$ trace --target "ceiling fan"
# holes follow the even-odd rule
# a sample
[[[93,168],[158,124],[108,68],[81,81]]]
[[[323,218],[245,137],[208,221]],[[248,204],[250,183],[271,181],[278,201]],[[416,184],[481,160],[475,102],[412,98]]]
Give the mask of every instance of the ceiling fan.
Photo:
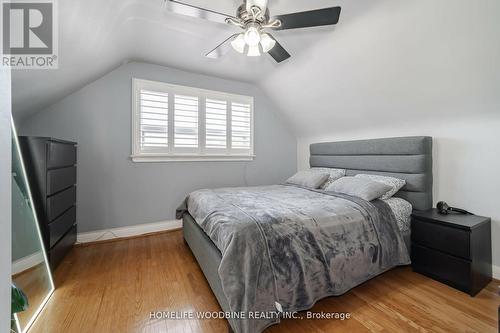
[[[330,25],[335,25],[339,20],[341,7],[332,7],[295,13],[280,15],[271,17],[267,5],[268,0],[244,0],[243,4],[237,9],[236,16],[228,15],[211,10],[188,4],[175,0],[164,0],[168,10],[176,13],[209,20],[220,23],[232,25],[240,28],[244,30],[243,32],[234,34],[220,44],[215,48],[205,55],[206,57],[213,58],[218,58],[224,55],[229,51],[231,47],[239,53],[245,53],[249,56],[259,56],[263,53],[269,53],[278,64],[291,56],[266,29],[279,30],[283,30]]]

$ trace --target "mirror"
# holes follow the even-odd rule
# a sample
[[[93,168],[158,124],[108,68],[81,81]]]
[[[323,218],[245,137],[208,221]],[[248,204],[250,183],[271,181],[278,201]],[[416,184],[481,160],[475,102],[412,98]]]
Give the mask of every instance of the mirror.
[[[22,291],[28,300],[28,306],[21,306],[24,310],[13,314],[13,330],[19,333],[27,331],[53,292],[54,286],[37,219],[27,178],[13,121],[12,122],[12,227],[12,279],[13,285]],[[19,297],[15,297],[12,301],[18,301]]]

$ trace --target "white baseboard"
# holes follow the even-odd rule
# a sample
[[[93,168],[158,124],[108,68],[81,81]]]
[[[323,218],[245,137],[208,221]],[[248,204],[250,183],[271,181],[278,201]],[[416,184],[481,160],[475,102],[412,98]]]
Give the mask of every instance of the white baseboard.
[[[497,266],[493,265],[493,278],[496,278],[494,279],[500,280],[500,266]]]
[[[77,244],[93,242],[114,239],[137,236],[145,234],[178,229],[182,227],[182,220],[171,220],[169,221],[164,221],[130,226],[117,228],[107,229],[95,231],[78,233],[77,236]]]
[[[14,275],[22,272],[26,270],[39,264],[44,262],[44,259],[42,251],[37,251],[37,252],[19,259],[13,262],[12,265],[12,274]]]

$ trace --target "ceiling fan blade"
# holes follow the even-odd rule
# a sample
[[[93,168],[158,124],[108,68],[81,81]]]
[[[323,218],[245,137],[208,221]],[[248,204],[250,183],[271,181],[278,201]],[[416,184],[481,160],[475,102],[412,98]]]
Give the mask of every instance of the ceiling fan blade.
[[[341,7],[330,7],[321,9],[302,12],[288,14],[275,16],[271,20],[277,19],[281,21],[281,26],[273,28],[275,30],[283,30],[290,29],[311,27],[329,25],[333,25],[338,23],[341,11]]]
[[[164,0],[168,10],[175,13],[193,17],[209,20],[214,22],[226,24],[226,18],[235,18],[234,16],[228,15],[211,10],[184,3],[176,0]]]
[[[231,43],[232,40],[236,38],[239,34],[234,34],[228,38],[220,44],[215,48],[205,55],[206,57],[210,58],[215,59],[219,58],[223,56],[232,48]]]
[[[268,52],[274,59],[277,63],[279,63],[291,57],[291,56],[275,38],[269,34],[268,34],[276,43],[274,47]]]

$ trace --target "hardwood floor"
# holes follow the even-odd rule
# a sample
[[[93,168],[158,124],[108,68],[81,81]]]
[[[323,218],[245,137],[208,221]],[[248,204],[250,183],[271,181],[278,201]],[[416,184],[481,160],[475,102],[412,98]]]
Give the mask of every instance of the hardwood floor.
[[[183,243],[181,230],[139,238],[78,247],[69,254],[55,273],[56,290],[51,300],[29,333],[42,332],[93,332],[201,332],[212,333],[227,332],[226,320],[174,320],[150,319],[150,312],[161,311],[220,311],[219,306],[188,247]],[[284,320],[279,324],[268,329],[265,333],[292,332],[471,332],[497,332],[497,309],[500,303],[498,292],[498,281],[491,283],[474,298],[440,283],[413,272],[407,267],[392,270],[362,285],[339,297],[331,297],[318,302],[312,311],[349,312],[352,318],[344,320]]]

